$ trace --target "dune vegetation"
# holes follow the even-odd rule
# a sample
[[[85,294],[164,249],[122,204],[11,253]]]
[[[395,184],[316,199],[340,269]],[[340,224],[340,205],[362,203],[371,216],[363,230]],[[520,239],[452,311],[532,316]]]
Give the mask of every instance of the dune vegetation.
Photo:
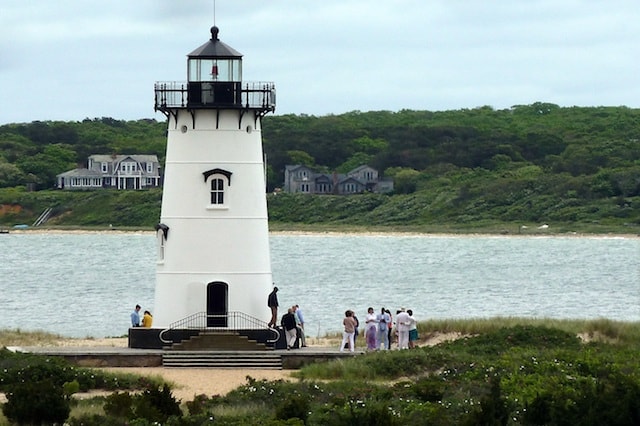
[[[271,381],[254,379],[248,370],[246,384],[224,395],[195,395],[190,401],[176,401],[171,392],[171,384],[158,379],[151,381],[133,376],[105,374],[101,370],[73,367],[60,360],[0,351],[0,391],[7,393],[7,402],[3,404],[4,422],[36,412],[51,422],[50,412],[72,425],[150,425],[159,423],[169,425],[247,425],[448,425],[452,424],[531,425],[553,424],[562,425],[636,425],[640,420],[640,364],[636,361],[640,348],[640,323],[611,321],[606,319],[580,320],[491,318],[486,319],[425,321],[419,324],[421,337],[442,333],[456,334],[457,338],[432,346],[421,346],[415,349],[372,352],[352,358],[308,365],[295,373],[296,379]],[[3,346],[29,341],[20,333],[2,331],[0,337]],[[103,389],[112,393],[80,401],[70,396],[89,389]],[[44,338],[37,332],[33,339],[39,342]],[[53,394],[58,398],[34,397]]]

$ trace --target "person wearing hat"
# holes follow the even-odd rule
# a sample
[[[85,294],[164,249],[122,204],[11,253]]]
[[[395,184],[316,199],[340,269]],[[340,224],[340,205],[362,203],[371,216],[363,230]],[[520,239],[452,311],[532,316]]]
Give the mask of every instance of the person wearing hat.
[[[278,287],[274,286],[273,291],[269,294],[268,299],[268,306],[271,310],[271,318],[268,325],[270,327],[275,327],[277,323],[278,306],[279,306],[277,297]]]

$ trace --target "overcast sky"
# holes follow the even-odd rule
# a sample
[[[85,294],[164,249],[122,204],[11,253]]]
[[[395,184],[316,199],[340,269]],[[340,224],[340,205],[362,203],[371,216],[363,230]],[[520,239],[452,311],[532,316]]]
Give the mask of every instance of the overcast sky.
[[[541,101],[567,106],[619,106],[640,107],[640,0],[294,0],[216,0],[215,23],[220,29],[219,39],[243,54],[243,81],[274,81],[277,89],[277,114],[334,115],[349,111],[397,110],[406,109],[439,111],[488,105],[498,109]],[[186,81],[186,55],[210,39],[210,28],[214,23],[214,0],[0,0],[0,124],[41,120],[79,121],[85,118],[106,117],[128,120],[165,117],[153,111],[155,81]]]

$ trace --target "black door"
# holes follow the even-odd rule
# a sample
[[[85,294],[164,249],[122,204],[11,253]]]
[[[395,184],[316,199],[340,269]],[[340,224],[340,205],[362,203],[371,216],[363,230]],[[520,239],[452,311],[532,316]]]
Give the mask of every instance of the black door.
[[[228,303],[228,285],[223,282],[210,282],[207,287],[207,327],[227,327]]]

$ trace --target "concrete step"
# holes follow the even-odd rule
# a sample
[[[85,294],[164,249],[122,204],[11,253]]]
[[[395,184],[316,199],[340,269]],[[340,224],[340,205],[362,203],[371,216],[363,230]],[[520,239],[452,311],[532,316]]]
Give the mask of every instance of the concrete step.
[[[264,352],[229,352],[179,351],[164,351],[163,356],[163,367],[188,368],[236,368],[259,369],[282,369],[282,359],[279,354]]]
[[[246,336],[231,332],[203,332],[179,343],[175,343],[171,346],[171,350],[180,351],[198,350],[235,351],[254,351],[258,350],[265,351],[269,349],[265,344],[256,342],[255,340],[251,340]]]

